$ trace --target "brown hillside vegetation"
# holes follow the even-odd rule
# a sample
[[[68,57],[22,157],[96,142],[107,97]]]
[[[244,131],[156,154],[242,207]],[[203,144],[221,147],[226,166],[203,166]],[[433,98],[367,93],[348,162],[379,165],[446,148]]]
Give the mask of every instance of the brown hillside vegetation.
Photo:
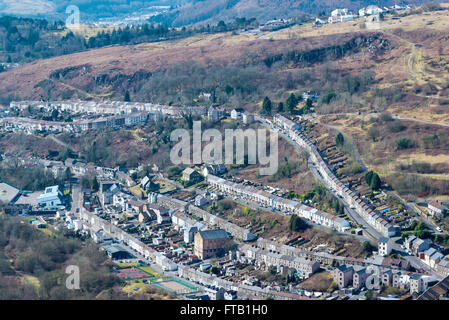
[[[29,63],[5,73],[0,74],[0,95],[5,96],[14,94],[22,99],[59,98],[64,95],[77,96],[81,98],[101,98],[105,94],[111,94],[109,86],[100,87],[96,84],[105,77],[112,79],[116,77],[134,80],[140,76],[145,77],[174,65],[184,62],[196,62],[209,67],[213,65],[246,64],[251,64],[259,62],[267,57],[271,57],[289,50],[304,52],[320,48],[344,44],[359,37],[379,36],[375,33],[365,32],[354,34],[343,34],[336,36],[313,37],[293,39],[267,40],[252,39],[246,36],[228,34],[224,35],[198,36],[184,40],[171,42],[130,46],[103,48]],[[66,79],[59,75],[66,72],[73,67],[76,72],[71,72]],[[359,68],[353,61],[347,61],[352,63],[352,68],[346,72]],[[340,66],[344,73],[346,62]],[[121,88],[115,88],[124,90],[125,83],[121,83]],[[358,61],[364,63],[359,57],[353,57]]]
[[[314,27],[310,24],[296,26],[268,34],[224,34],[198,35],[181,40],[130,46],[104,48],[33,62],[7,72],[0,74],[0,100],[6,105],[10,100],[27,99],[108,99],[121,100],[125,91],[130,90],[133,100],[167,103],[192,103],[201,91],[217,89],[217,102],[234,106],[245,106],[253,110],[265,95],[278,99],[286,99],[287,91],[316,89],[322,93],[335,91],[342,78],[348,75],[356,75],[366,69],[374,71],[376,82],[366,93],[350,97],[343,95],[331,104],[320,106],[319,112],[327,113],[390,108],[399,113],[429,107],[432,114],[447,114],[449,82],[448,64],[449,48],[448,9],[392,19],[388,14],[378,30],[363,30],[363,18],[344,23]],[[232,94],[224,93],[224,86],[229,85],[234,89]],[[336,47],[344,48],[343,55],[336,57]]]

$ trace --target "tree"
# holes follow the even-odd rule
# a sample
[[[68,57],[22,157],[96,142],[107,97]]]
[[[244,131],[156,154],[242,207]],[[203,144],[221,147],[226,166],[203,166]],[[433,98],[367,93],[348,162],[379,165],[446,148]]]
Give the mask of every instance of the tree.
[[[369,128],[368,133],[369,137],[375,142],[376,140],[380,135],[380,133],[377,127],[373,125]]]
[[[53,120],[56,120],[58,117],[59,113],[57,109],[54,109],[52,112],[51,116]]]
[[[272,104],[271,100],[267,97],[265,97],[263,102],[262,107],[261,114],[270,115],[271,115],[272,109]]]
[[[87,189],[91,188],[91,184],[90,180],[88,176],[83,176],[81,179],[81,183],[80,183],[83,189]]]
[[[372,190],[376,190],[380,189],[381,185],[381,181],[378,174],[376,173],[374,173],[372,178],[371,180],[370,187]]]
[[[308,113],[313,106],[312,101],[313,100],[307,99],[305,104],[303,108],[301,110],[302,113],[304,114]]]
[[[365,180],[368,185],[370,185],[372,178],[372,177],[374,173],[373,171],[370,171],[366,173],[365,176]]]
[[[70,181],[72,176],[70,169],[71,168],[66,168],[65,172],[64,173],[64,180],[66,181]]]
[[[130,94],[128,90],[125,92],[124,101],[125,102],[129,102],[131,101],[130,96]]]
[[[368,253],[371,253],[373,249],[373,248],[370,243],[371,242],[365,241],[362,244],[362,250]]]
[[[288,112],[292,114],[295,110],[298,103],[298,99],[296,97],[292,92],[286,100],[286,107]]]
[[[344,144],[344,137],[341,133],[338,133],[337,137],[336,135],[336,143],[337,147],[342,147]]]
[[[283,102],[279,102],[278,104],[277,111],[279,113],[286,111],[284,110],[284,106]]]
[[[68,159],[68,158],[72,158],[76,156],[75,155],[74,151],[67,147],[62,156],[62,160],[64,161]]]
[[[91,189],[95,191],[98,191],[99,189],[99,185],[98,181],[96,177],[95,176],[92,180]]]
[[[366,183],[369,185],[372,190],[376,190],[380,189],[381,185],[381,181],[379,175],[376,173],[372,171],[370,171],[366,173],[365,178]]]
[[[290,219],[290,225],[289,227],[291,231],[299,231],[307,229],[307,223],[298,216],[296,215],[292,215]]]

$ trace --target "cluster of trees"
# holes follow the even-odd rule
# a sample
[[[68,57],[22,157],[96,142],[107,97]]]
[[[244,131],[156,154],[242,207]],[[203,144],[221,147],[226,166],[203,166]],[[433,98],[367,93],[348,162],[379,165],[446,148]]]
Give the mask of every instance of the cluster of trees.
[[[314,203],[320,203],[323,211],[327,211],[330,208],[334,209],[337,214],[344,214],[344,206],[340,204],[337,198],[336,198],[321,184],[317,184],[319,185],[314,186],[312,190],[302,195],[294,192],[295,191],[289,191],[287,197],[290,199],[297,198],[302,201],[309,200]]]
[[[378,190],[381,188],[382,182],[379,176],[376,172],[370,171],[368,172],[367,172],[364,178],[366,182],[370,187],[373,190]]]
[[[238,18],[233,22],[227,24],[222,21],[213,26],[209,25],[193,28],[170,28],[163,24],[147,24],[115,28],[111,31],[102,31],[86,40],[83,36],[66,29],[65,24],[61,21],[52,23],[42,19],[28,19],[5,16],[0,18],[0,41],[3,45],[3,49],[0,53],[0,62],[15,62],[19,63],[82,51],[87,49],[118,45],[123,45],[170,40],[188,37],[200,33],[213,33],[230,31],[258,24],[255,19]]]
[[[449,171],[449,164],[445,163],[434,163],[422,162],[413,160],[411,164],[401,163],[397,166],[399,170],[418,173],[425,174],[434,173],[432,174],[445,173]]]
[[[189,29],[185,28],[179,29],[169,28],[164,25],[153,25],[145,24],[141,26],[134,26],[132,27],[128,26],[112,30],[111,32],[107,31],[102,31],[95,36],[89,38],[86,44],[87,48],[97,48],[114,45],[136,44],[141,43],[176,39],[190,36],[197,33],[203,32],[207,32],[207,29]],[[209,32],[216,32],[218,27],[209,28]]]
[[[449,246],[449,235],[447,234],[435,234],[435,238],[434,239],[435,243],[436,243],[440,245]]]
[[[37,19],[28,19],[5,16],[0,18],[0,42],[3,46],[0,52],[0,61],[5,62],[28,62],[37,59],[47,58],[58,55],[70,53],[86,49],[84,38],[70,33],[63,37],[62,32],[65,28],[62,22],[51,23],[45,20]],[[55,34],[61,34],[61,36],[55,36]]]
[[[93,299],[103,290],[110,289],[121,283],[120,279],[110,274],[106,256],[93,245],[83,246],[81,241],[66,234],[62,231],[55,234],[51,237],[28,224],[11,217],[3,216],[0,221],[0,299],[20,299],[24,297],[17,297],[17,292],[27,293],[25,298],[34,299]],[[80,290],[70,290],[66,288],[65,283],[66,274],[64,266],[69,264],[78,265],[81,271],[80,278]],[[6,281],[5,275],[16,275],[16,271],[39,278],[40,285],[38,290],[32,290],[25,284],[15,281]],[[6,256],[5,248],[9,248]]]
[[[411,174],[402,172],[389,175],[390,176],[385,177],[386,182],[397,192],[402,195],[412,195],[415,197],[424,197],[434,195],[449,195],[449,181],[440,179],[434,179],[420,176],[416,174]]]
[[[219,201],[218,202],[217,204],[218,210],[221,214],[223,211],[227,211],[232,209],[235,208],[236,204],[231,200],[227,199],[223,199]]]
[[[328,199],[327,203],[329,207],[334,209],[337,215],[338,214],[344,214],[344,205],[340,203],[340,201],[336,198],[332,198]]]
[[[302,101],[302,96],[297,96],[293,93],[291,93],[284,102],[282,101],[277,104],[276,113],[280,113],[287,112],[293,115],[294,113],[295,115],[302,114],[308,114],[313,106],[312,100],[308,99],[305,102],[304,106],[297,110],[298,103]],[[273,110],[273,104],[271,100],[266,96],[263,101],[262,105],[262,109],[260,110],[260,114],[265,115],[271,115]]]
[[[81,179],[80,183],[83,189],[89,189],[95,192],[97,192],[99,189],[99,183],[96,177],[97,176],[90,177],[92,176],[83,176]]]
[[[290,178],[294,175],[302,171],[307,169],[307,166],[304,160],[302,162],[296,161],[289,161],[287,160],[279,165],[279,167],[277,171],[274,175],[269,176],[268,179],[269,182],[273,182],[278,181],[285,178]]]
[[[66,172],[59,176],[55,177],[51,171],[47,171],[43,168],[37,167],[32,168],[20,166],[18,163],[12,162],[0,164],[0,175],[1,179],[20,189],[34,191],[41,190],[50,185],[59,185],[63,186],[66,182],[70,181],[70,172]]]
[[[425,239],[430,237],[432,233],[424,222],[420,222],[414,221],[410,226],[408,229],[410,230],[402,232],[401,236],[402,238],[406,237],[411,234],[412,234],[422,239]]]

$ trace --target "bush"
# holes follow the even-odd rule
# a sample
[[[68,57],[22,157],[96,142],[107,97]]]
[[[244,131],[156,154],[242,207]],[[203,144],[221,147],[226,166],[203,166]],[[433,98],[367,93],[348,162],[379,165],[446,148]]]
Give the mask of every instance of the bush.
[[[362,244],[362,250],[368,253],[371,253],[373,251],[373,247],[370,243],[369,241],[364,241]]]
[[[405,137],[400,137],[396,142],[397,149],[403,149],[412,148],[413,146],[413,144],[410,139]]]
[[[387,128],[390,132],[395,133],[400,132],[408,128],[399,121],[391,121],[387,126]]]

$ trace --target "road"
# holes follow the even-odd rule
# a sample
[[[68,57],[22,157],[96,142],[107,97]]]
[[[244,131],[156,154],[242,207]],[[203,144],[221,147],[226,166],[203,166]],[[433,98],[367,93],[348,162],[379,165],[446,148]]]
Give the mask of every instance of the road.
[[[322,182],[322,183],[327,189],[330,192],[344,205],[345,211],[352,220],[359,225],[362,225],[364,230],[365,235],[377,243],[377,239],[383,236],[366,222],[360,215],[355,212],[345,200],[341,198],[333,191],[327,185],[313,163],[308,159],[308,164],[309,168],[314,175],[317,180]],[[301,152],[303,149],[294,141],[287,135],[280,131],[274,128],[268,123],[265,120],[258,117],[258,121],[262,122],[266,126],[268,126],[270,130],[274,130],[290,143],[297,151]]]
[[[351,209],[349,204],[339,197],[333,190],[329,188],[323,180],[320,174],[313,163],[308,159],[308,165],[310,169],[316,178],[320,181],[322,181],[324,186],[344,205],[345,211],[350,218],[358,224],[363,226],[365,235],[370,237],[372,241],[375,241],[377,245],[377,239],[383,236],[372,227],[358,214],[352,209]],[[410,255],[403,250],[400,245],[393,241],[393,249],[403,256],[403,258],[409,261],[412,266],[418,269],[422,268],[423,269],[436,277],[442,278],[437,274],[428,266],[424,263],[416,256]],[[285,134],[277,130],[276,131],[280,134],[291,144],[299,151],[302,150],[297,143]],[[267,126],[272,130],[274,129],[271,125],[262,119],[262,121],[258,120]],[[409,205],[406,202],[405,204],[408,208]]]
[[[48,136],[48,137],[58,144],[66,148],[69,148],[69,145],[63,142],[54,135],[52,134]]]
[[[424,218],[416,208],[412,205],[408,203],[397,195],[394,191],[386,191],[386,193],[394,198],[400,202],[403,203],[407,210],[412,213],[415,217],[426,224],[426,225],[430,223],[429,228],[434,232],[439,233],[436,229],[437,226],[432,222],[429,220]],[[355,150],[353,157],[354,156],[355,156],[355,160],[359,162],[361,165],[364,171],[368,170],[357,151]],[[340,130],[332,126],[325,124],[324,123],[325,126],[343,134]],[[398,119],[402,119],[406,120],[404,118],[400,118],[396,116],[393,116],[393,118]],[[409,120],[417,120],[415,119],[406,119]],[[371,115],[375,115],[373,114],[368,114]]]
[[[377,240],[384,236],[372,227],[352,209],[351,209],[350,205],[345,202],[342,198],[340,198],[338,194],[331,189],[327,188],[328,191],[343,205],[345,209],[345,213],[347,214],[350,219],[358,225],[362,225],[364,234],[373,242],[374,241],[377,247]],[[318,181],[322,181],[322,177],[312,162],[308,160],[308,164],[311,171]]]
[[[449,124],[445,124],[428,121],[412,118],[407,118],[396,116],[392,116],[393,119],[402,120],[417,122],[430,125],[446,127],[449,127]]]

